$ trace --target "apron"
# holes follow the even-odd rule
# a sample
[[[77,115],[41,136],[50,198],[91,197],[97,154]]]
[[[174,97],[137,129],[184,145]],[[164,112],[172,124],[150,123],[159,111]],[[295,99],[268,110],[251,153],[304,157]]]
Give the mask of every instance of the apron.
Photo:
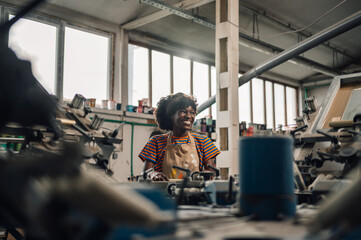
[[[189,139],[189,143],[183,144],[171,144],[172,133],[169,134],[167,140],[165,155],[162,167],[162,172],[170,179],[180,179],[187,175],[185,172],[171,167],[174,165],[188,169],[192,172],[199,171],[199,161],[198,152],[193,138],[189,132],[188,133]]]

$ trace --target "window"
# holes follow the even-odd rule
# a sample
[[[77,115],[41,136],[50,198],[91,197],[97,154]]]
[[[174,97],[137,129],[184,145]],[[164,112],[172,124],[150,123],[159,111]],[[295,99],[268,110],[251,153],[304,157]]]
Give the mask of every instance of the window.
[[[209,99],[209,84],[208,65],[197,62],[193,62],[194,66],[193,71],[193,94],[194,96],[197,100],[198,104],[202,104],[203,103],[207,100]],[[200,118],[205,117],[209,115],[209,110],[207,109],[197,115],[197,119]]]
[[[56,75],[55,71],[56,67],[56,27],[51,25],[25,19],[20,19],[11,29],[9,35],[9,46],[16,54],[18,58],[31,61],[33,74],[36,78],[50,94],[55,94],[55,82]],[[10,15],[10,19],[14,16]]]
[[[289,126],[292,125],[296,124],[295,119],[297,117],[296,104],[296,89],[290,87],[286,87],[286,94],[287,112],[287,123]]]
[[[266,107],[267,129],[271,129],[274,128],[273,113],[274,113],[273,106],[273,97],[272,82],[266,81]]]
[[[65,27],[65,34],[64,65],[64,98],[68,99],[72,99],[75,94],[79,93],[83,95],[87,98],[96,98],[97,103],[100,103],[102,99],[108,99],[108,80],[109,58],[109,38],[100,35],[78,30],[73,28]]]
[[[239,122],[245,121],[248,123],[252,122],[251,121],[250,108],[250,83],[248,82],[244,84],[238,89],[239,91]]]
[[[152,62],[149,64],[148,57],[149,49],[130,44],[129,45],[129,101],[136,105],[137,100],[148,96],[149,88],[149,66],[152,66],[152,104],[154,107],[160,98],[170,94],[171,90],[171,84],[173,84],[173,93],[182,92],[189,94],[193,94],[200,106],[202,104],[212,96],[217,94],[217,89],[216,68],[210,65],[171,55],[157,51],[152,50]],[[272,129],[278,125],[293,124],[296,116],[297,104],[297,88],[256,78],[252,79],[252,90],[250,82],[245,83],[238,89],[239,99],[239,122],[245,121],[251,124],[251,118],[254,124],[266,124],[268,129]],[[213,119],[217,118],[216,104],[212,104],[211,109],[206,109],[197,115],[197,119],[209,116],[210,112]],[[171,67],[171,56],[173,59],[173,78],[170,77]],[[191,62],[193,65],[193,75],[190,74],[191,68]],[[251,107],[252,105],[253,111],[251,117]],[[136,86],[142,86],[140,89]]]
[[[274,95],[275,103],[275,116],[276,128],[279,128],[279,125],[284,126],[285,124],[285,107],[284,86],[280,84],[276,84],[275,82],[274,86],[275,96]]]
[[[149,56],[148,58],[149,50],[146,48],[140,47],[135,45],[129,44],[128,47],[128,81],[129,87],[128,85],[129,91],[128,90],[129,97],[129,105],[138,106],[138,100],[145,98],[149,98]]]
[[[191,84],[190,83],[190,67],[191,62],[190,60],[174,56],[173,59],[173,71],[174,77],[173,75],[174,83],[174,93],[182,92],[189,95],[191,93],[190,88]]]
[[[161,97],[164,97],[170,94],[170,56],[171,55],[152,50],[152,106],[156,106]]]
[[[263,80],[256,78],[252,80],[252,96],[253,116],[253,123],[261,124],[265,124],[264,117],[264,85]]]

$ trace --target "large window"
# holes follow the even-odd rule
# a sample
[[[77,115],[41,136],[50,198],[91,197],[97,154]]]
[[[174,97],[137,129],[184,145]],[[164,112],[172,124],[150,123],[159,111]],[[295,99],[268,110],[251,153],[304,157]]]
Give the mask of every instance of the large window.
[[[197,62],[194,62],[193,65],[194,65],[193,70],[193,94],[197,100],[198,103],[201,104],[205,102],[205,101],[209,99],[209,80],[208,69],[208,65]],[[196,117],[198,118],[205,117],[209,115],[209,111],[203,111]]]
[[[102,99],[108,99],[108,90],[109,44],[109,38],[79,30],[73,28],[65,27],[65,34],[64,65],[64,98],[71,100],[76,93],[81,93],[87,98],[96,98],[98,103],[100,103]]]
[[[263,80],[256,78],[252,80],[252,99],[253,119],[253,123],[261,124],[265,124],[264,117],[264,85]]]
[[[296,94],[296,89],[288,87],[286,87],[286,94],[287,112],[287,123],[289,126],[293,124],[296,124],[295,119],[297,116],[296,101],[297,103]]]
[[[87,30],[83,30],[67,27],[63,21],[34,16],[31,20],[27,19],[21,19],[17,21],[11,29],[9,35],[9,46],[16,54],[21,59],[27,60],[31,61],[33,74],[36,78],[49,93],[54,94],[59,94],[66,100],[71,100],[76,93],[82,94],[88,98],[96,98],[98,104],[103,99],[108,99],[110,90],[109,82],[110,66],[110,45],[111,35],[106,33],[92,33]],[[64,33],[65,37],[63,38],[57,33]],[[8,16],[12,18],[13,14]]]
[[[199,105],[203,104],[207,100],[212,96],[216,95],[216,68],[208,64],[152,50],[151,62],[148,61],[148,57],[149,49],[130,44],[129,47],[129,92],[129,102],[136,105],[137,100],[148,96],[149,74],[148,67],[152,65],[152,91],[151,96],[154,107],[159,98],[172,93],[182,92],[195,96]],[[239,122],[244,121],[248,123],[262,124],[266,124],[268,129],[272,129],[278,125],[292,125],[297,114],[297,88],[289,86],[285,84],[276,83],[258,78],[255,78],[238,88],[239,100]],[[216,103],[212,107],[201,112],[197,117],[197,119],[210,116],[214,119],[217,119]],[[169,76],[171,72],[173,72],[173,76]],[[136,86],[142,86],[140,89]],[[170,63],[172,58],[173,64]]]
[[[129,44],[128,47],[128,79],[129,89],[128,93],[129,101],[129,105],[138,106],[138,100],[145,98],[149,98],[149,49],[141,47],[135,45]]]
[[[160,98],[170,94],[170,56],[171,55],[152,50],[152,106],[156,106],[157,102],[161,99]]]
[[[48,24],[41,23],[36,21],[25,19],[21,19],[13,25],[10,31],[9,38],[9,46],[16,54],[18,58],[31,61],[33,74],[36,78],[48,92],[54,94],[55,92],[55,80],[56,76],[55,72],[56,66],[56,27]],[[10,15],[10,19],[14,16]]]
[[[237,90],[239,90],[238,95],[239,93],[239,122],[246,121],[244,122],[250,123],[251,121],[250,102],[250,83],[248,82],[244,84]]]
[[[173,59],[173,71],[174,77],[173,75],[174,83],[174,93],[182,92],[186,94],[191,94],[190,87],[191,87],[190,80],[191,77],[190,74],[191,61],[190,60],[174,56]]]
[[[273,129],[274,127],[274,120],[273,116],[274,112],[273,107],[273,91],[272,82],[266,81],[266,115],[267,123],[266,121],[267,127],[267,129]]]
[[[274,84],[274,91],[275,97],[274,95],[275,103],[275,118],[276,128],[278,128],[281,126],[285,126],[285,95],[284,90],[285,92],[285,88],[283,85],[279,84]]]

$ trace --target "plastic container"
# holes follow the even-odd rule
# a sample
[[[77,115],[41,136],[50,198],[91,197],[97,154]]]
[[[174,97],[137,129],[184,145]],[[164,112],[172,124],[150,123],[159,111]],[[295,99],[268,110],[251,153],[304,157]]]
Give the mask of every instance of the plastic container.
[[[113,110],[117,109],[116,108],[116,101],[112,100],[109,100],[108,105],[108,109]]]
[[[240,193],[240,211],[245,215],[253,215],[256,219],[263,220],[274,220],[278,219],[282,216],[286,216],[290,217],[295,215],[296,209],[296,198],[294,192],[293,163],[293,139],[285,136],[258,136],[256,137],[241,137],[239,141]]]

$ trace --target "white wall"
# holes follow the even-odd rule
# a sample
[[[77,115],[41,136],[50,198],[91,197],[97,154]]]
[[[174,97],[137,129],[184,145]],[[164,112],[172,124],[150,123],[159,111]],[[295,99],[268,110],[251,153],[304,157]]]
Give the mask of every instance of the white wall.
[[[311,88],[306,88],[307,92],[307,97],[308,97],[314,96],[316,99],[319,107],[321,105],[324,98],[325,97],[329,87],[328,85],[326,86],[322,85],[324,86],[315,87]],[[304,92],[303,93],[304,95]],[[304,104],[303,105],[304,107]]]
[[[109,122],[105,121],[103,125],[105,131],[110,131],[107,129],[114,129],[118,127],[121,122],[125,121],[126,123],[118,135],[118,137],[123,139],[122,144],[116,145],[115,153],[117,154],[117,158],[111,158],[109,164],[110,168],[114,171],[113,177],[118,181],[123,182],[128,181],[128,177],[130,177],[132,172],[134,176],[141,174],[143,167],[143,163],[138,156],[140,152],[148,140],[151,133],[155,128],[154,124],[148,124],[149,119],[153,119],[153,115],[137,114],[131,114],[135,117],[124,116],[122,112],[116,111],[98,110],[98,115],[101,115],[103,118],[112,120],[117,122]],[[133,137],[132,134],[132,127],[133,129]]]

